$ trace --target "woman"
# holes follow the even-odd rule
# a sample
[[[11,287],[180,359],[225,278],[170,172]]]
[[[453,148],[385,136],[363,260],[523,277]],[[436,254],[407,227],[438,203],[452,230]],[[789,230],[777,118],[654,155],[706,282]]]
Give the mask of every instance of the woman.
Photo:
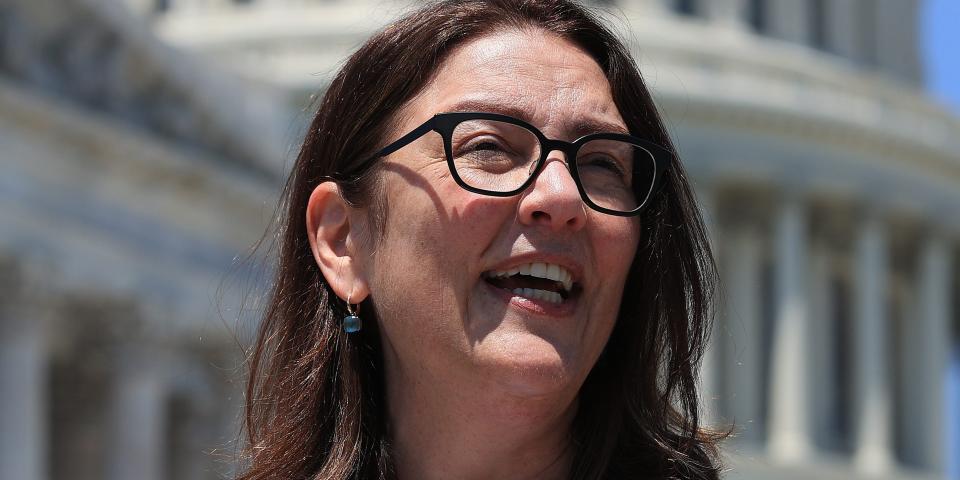
[[[709,304],[716,272],[689,186],[649,95],[625,47],[588,12],[564,0],[464,0],[432,3],[386,27],[352,55],[326,91],[287,185],[276,282],[252,358],[247,413],[250,466],[241,478],[561,479],[636,478],[717,478],[714,437],[699,428],[695,379],[709,324]]]

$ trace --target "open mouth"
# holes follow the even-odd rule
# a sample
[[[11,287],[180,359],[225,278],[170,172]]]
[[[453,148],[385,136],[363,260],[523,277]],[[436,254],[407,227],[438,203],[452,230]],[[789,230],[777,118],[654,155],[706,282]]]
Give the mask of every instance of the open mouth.
[[[493,270],[483,273],[484,280],[494,286],[511,292],[515,295],[521,296],[529,299],[545,301],[551,303],[560,304],[575,295],[580,289],[579,284],[573,281],[573,273],[561,266],[555,264],[536,262],[516,266],[508,270]]]

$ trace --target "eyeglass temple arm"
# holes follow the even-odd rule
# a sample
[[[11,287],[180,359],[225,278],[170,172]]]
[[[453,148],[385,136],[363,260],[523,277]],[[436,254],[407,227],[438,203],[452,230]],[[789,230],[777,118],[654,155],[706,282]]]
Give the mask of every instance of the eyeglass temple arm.
[[[430,131],[434,129],[434,123],[435,117],[432,117],[415,129],[385,147],[378,152],[376,156],[377,158],[386,156],[400,149],[416,140]]]
[[[373,156],[362,162],[359,166],[355,167],[354,171],[364,171],[373,162],[380,158],[388,155],[411,143],[428,132],[434,129],[434,125],[435,116],[431,118],[412,131],[393,142],[382,149]],[[335,177],[345,177],[342,175],[335,175]]]

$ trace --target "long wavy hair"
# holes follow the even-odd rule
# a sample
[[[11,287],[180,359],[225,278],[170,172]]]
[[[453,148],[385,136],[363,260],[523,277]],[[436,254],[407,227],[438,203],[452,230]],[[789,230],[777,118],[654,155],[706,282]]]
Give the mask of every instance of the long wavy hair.
[[[245,425],[244,471],[238,479],[387,479],[396,477],[391,454],[380,340],[373,308],[368,308],[363,331],[349,336],[339,327],[345,306],[332,292],[311,254],[305,223],[308,196],[321,181],[337,181],[345,199],[354,207],[366,207],[382,231],[386,205],[380,194],[376,162],[368,168],[365,161],[384,145],[400,108],[424,88],[452,48],[481,36],[506,29],[537,29],[557,35],[584,49],[596,60],[611,85],[615,103],[630,132],[675,151],[629,50],[587,9],[565,0],[442,0],[429,3],[383,28],[349,57],[324,94],[285,187],[276,226],[277,262],[274,281],[256,341],[250,352]],[[677,158],[641,218],[642,239],[629,273],[616,325],[604,350],[582,386],[571,435],[575,447],[570,479],[642,478],[718,479],[717,443],[720,437],[700,426],[696,381],[712,318],[716,269],[703,224],[682,165]]]

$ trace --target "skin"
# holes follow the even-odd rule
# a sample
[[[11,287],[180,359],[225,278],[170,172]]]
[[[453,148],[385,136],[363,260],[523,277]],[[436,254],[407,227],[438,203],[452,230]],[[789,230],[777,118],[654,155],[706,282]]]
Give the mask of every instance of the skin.
[[[334,183],[321,184],[310,199],[307,219],[313,254],[334,291],[355,304],[370,296],[381,325],[390,418],[396,464],[401,479],[567,478],[570,462],[569,432],[579,389],[603,349],[615,322],[627,274],[639,241],[639,220],[602,214],[585,206],[559,152],[550,153],[545,167],[531,187],[518,196],[502,198],[474,194],[459,187],[450,176],[438,134],[430,133],[386,158],[383,189],[388,206],[385,232],[375,241],[369,213],[344,205]],[[551,138],[571,140],[591,131],[583,131],[584,120],[626,131],[602,71],[587,53],[567,41],[541,30],[506,30],[473,40],[454,50],[424,90],[403,108],[390,142],[437,113],[457,110],[505,113],[527,120]],[[568,313],[544,314],[518,298],[504,300],[482,278],[483,272],[538,260],[571,265],[583,290]]]

